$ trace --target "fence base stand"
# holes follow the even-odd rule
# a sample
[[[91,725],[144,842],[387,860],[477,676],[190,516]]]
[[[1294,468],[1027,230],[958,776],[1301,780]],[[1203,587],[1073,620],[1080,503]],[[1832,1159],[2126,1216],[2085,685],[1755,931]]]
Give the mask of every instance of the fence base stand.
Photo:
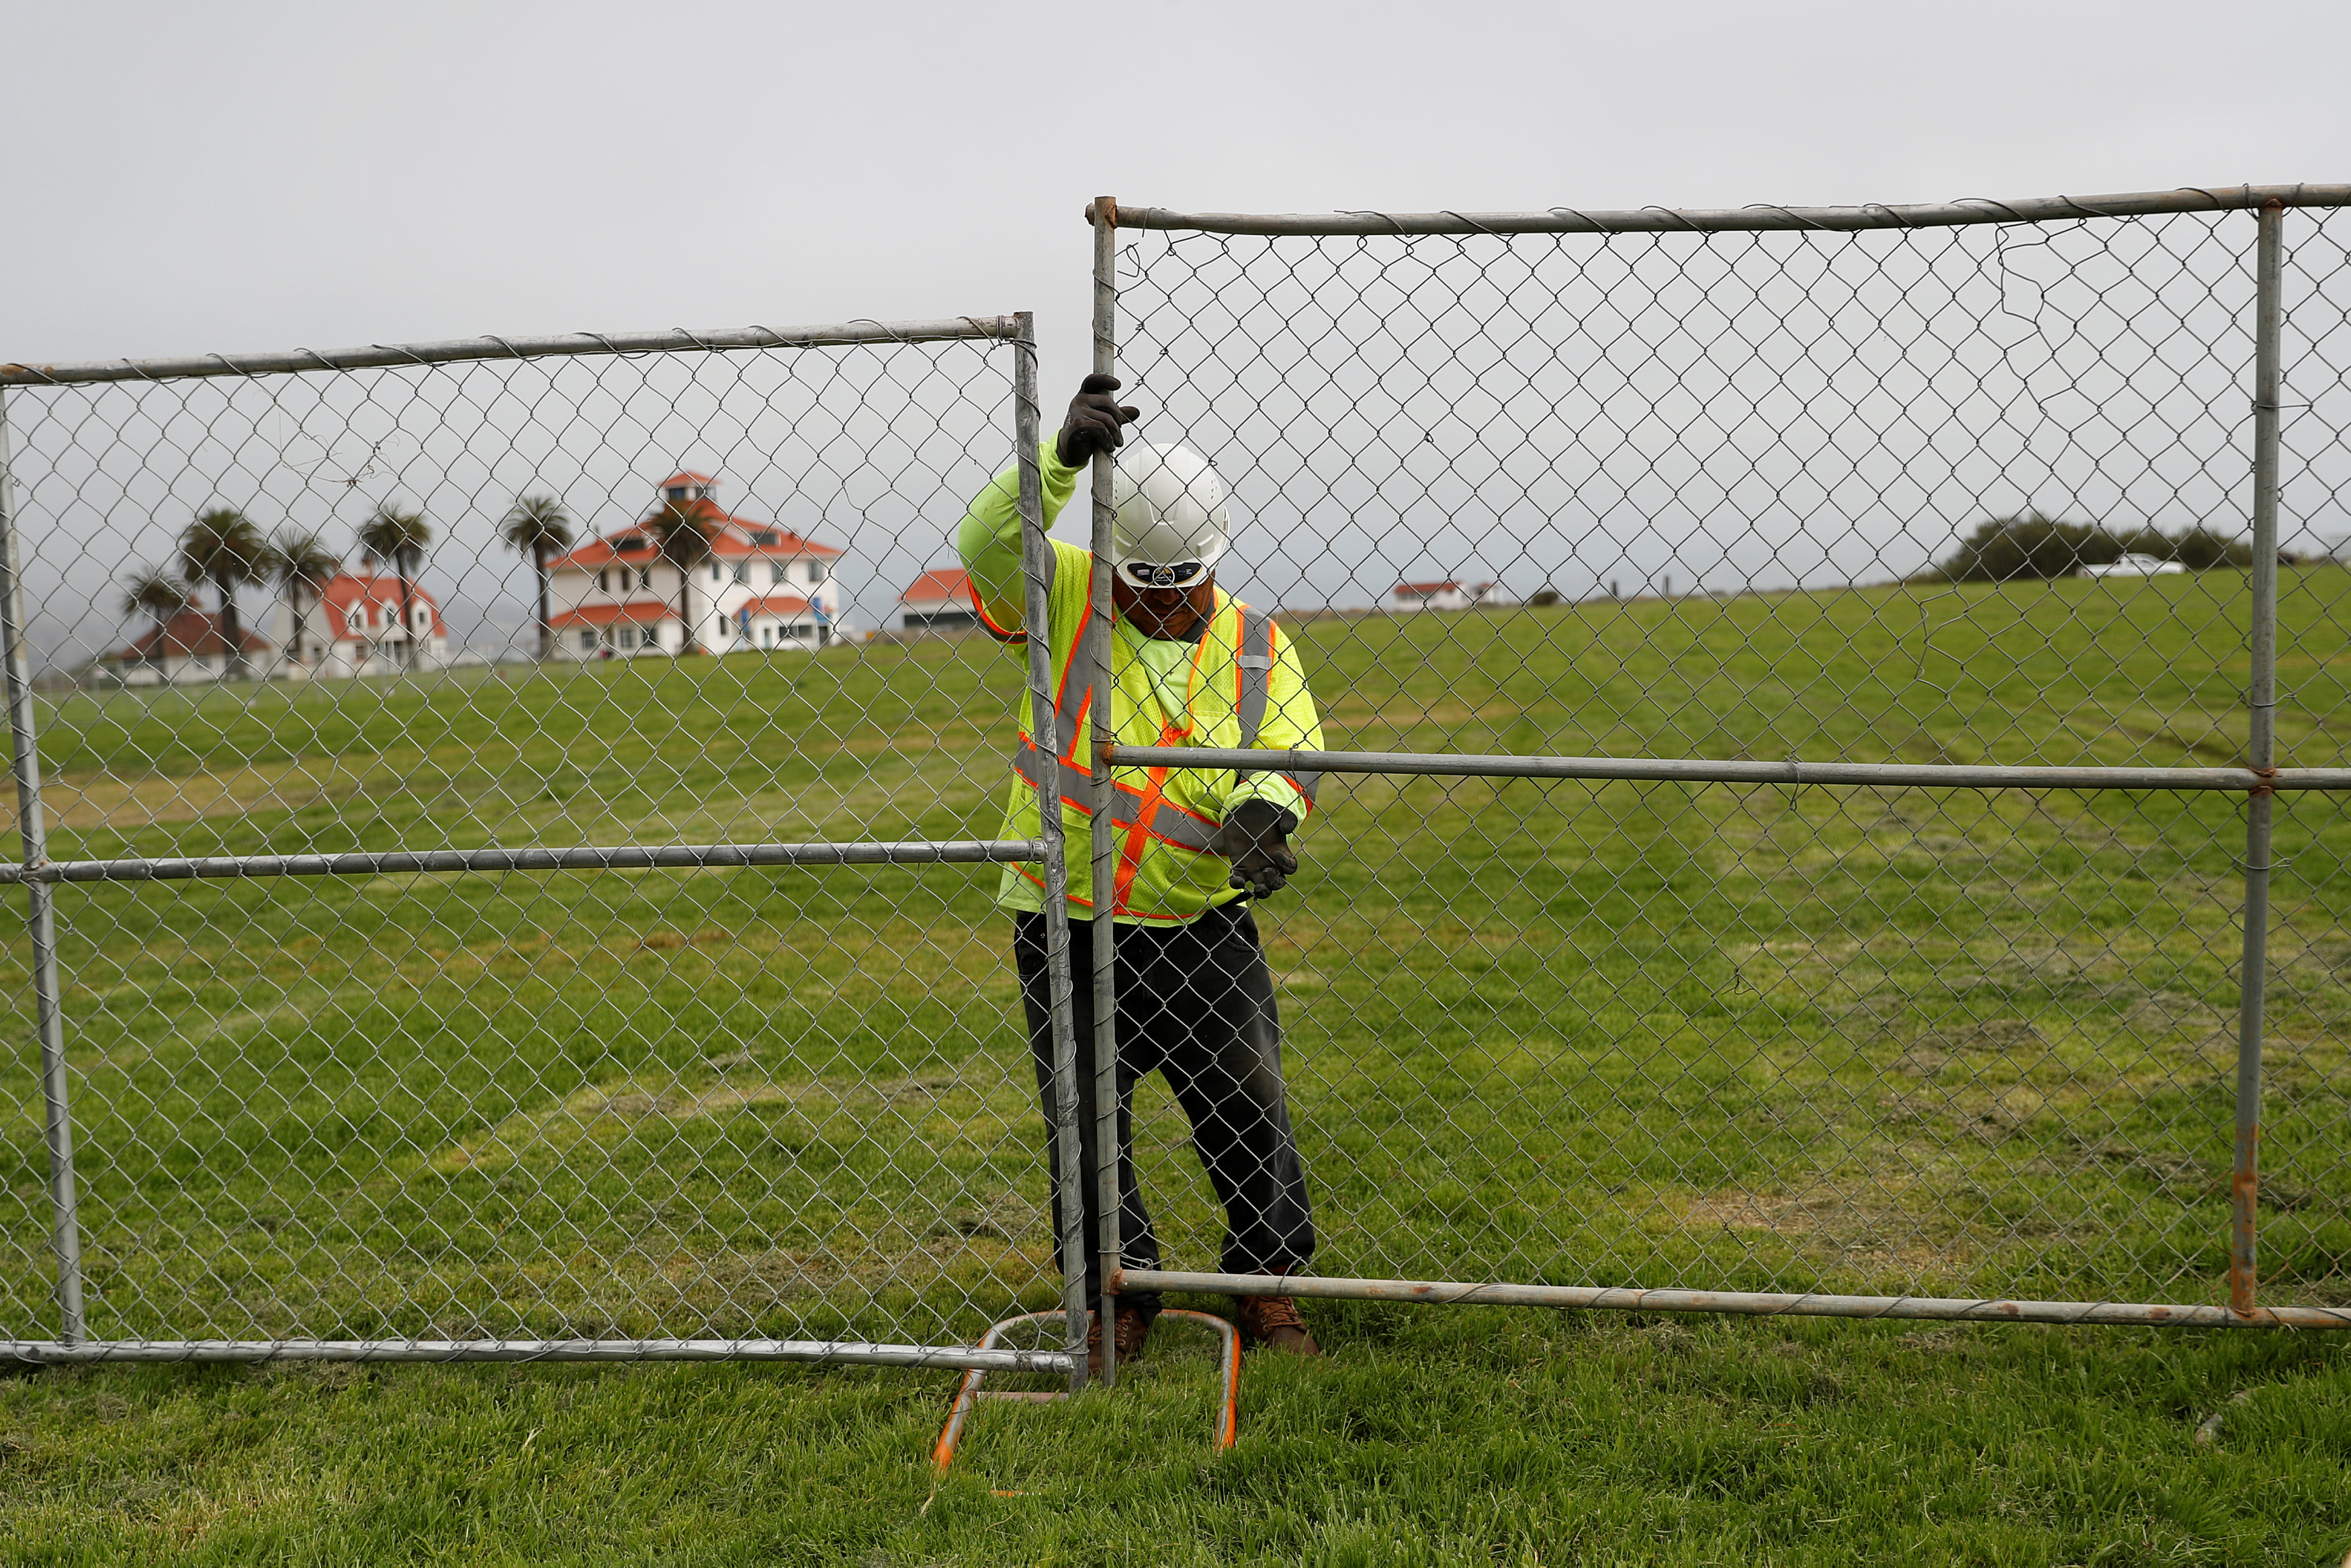
[[[1199,1324],[1214,1330],[1221,1339],[1220,1397],[1212,1444],[1218,1452],[1235,1447],[1238,1436],[1238,1401],[1241,1363],[1239,1336],[1233,1324],[1205,1313],[1172,1309],[1160,1312],[1158,1321],[1172,1319]],[[987,1369],[976,1366],[965,1374],[933,1452],[935,1471],[943,1476],[949,1468],[971,1413],[981,1399],[1051,1404],[1071,1397],[1066,1391],[993,1391],[981,1388]],[[1049,1312],[1018,1315],[994,1324],[981,1341],[979,1350],[996,1351],[1002,1334],[1019,1324],[1034,1322],[1054,1324],[1063,1321],[1063,1313]]]
[[[1557,1308],[1956,1321],[2158,1325],[2181,1327],[2275,1327],[2306,1329],[2351,1329],[2351,1307],[2275,1307],[2243,1314],[2220,1306],[1985,1299],[1800,1294],[1379,1280],[1123,1270],[1113,1281],[1113,1291],[1274,1295],[1448,1304],[1527,1305]]]

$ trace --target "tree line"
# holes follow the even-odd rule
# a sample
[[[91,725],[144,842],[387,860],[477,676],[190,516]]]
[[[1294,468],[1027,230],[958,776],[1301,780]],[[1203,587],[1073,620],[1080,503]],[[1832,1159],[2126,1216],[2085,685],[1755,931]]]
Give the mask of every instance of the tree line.
[[[204,511],[183,529],[166,565],[138,564],[126,576],[120,607],[124,616],[152,620],[159,651],[171,618],[201,607],[201,591],[209,587],[217,597],[219,626],[227,647],[225,674],[248,673],[238,592],[248,586],[271,585],[290,605],[294,649],[304,646],[309,612],[321,603],[326,587],[344,568],[345,556],[331,546],[323,532],[286,527],[268,535],[236,507],[214,506]],[[357,530],[353,545],[366,566],[390,568],[398,580],[403,636],[396,657],[405,668],[414,665],[414,583],[434,533],[423,513],[386,503]],[[517,500],[500,524],[503,542],[530,558],[537,580],[541,658],[550,650],[548,585],[549,563],[573,543],[571,520],[559,502],[548,495],[529,495]]]
[[[1959,583],[1986,583],[2057,578],[2070,576],[2084,567],[2112,564],[2128,554],[2178,563],[2191,571],[2248,567],[2253,556],[2251,543],[2199,525],[2174,536],[2148,525],[2120,534],[2100,524],[2067,523],[2030,512],[1980,522],[1949,556],[1925,573],[1917,580]]]

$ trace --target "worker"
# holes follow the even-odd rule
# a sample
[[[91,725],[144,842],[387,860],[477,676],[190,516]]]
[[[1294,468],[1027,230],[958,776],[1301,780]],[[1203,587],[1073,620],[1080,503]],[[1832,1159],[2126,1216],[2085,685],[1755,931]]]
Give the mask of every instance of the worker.
[[[1156,1270],[1161,1256],[1132,1161],[1132,1087],[1143,1075],[1162,1072],[1183,1110],[1228,1222],[1220,1264],[1225,1272],[1301,1273],[1315,1244],[1304,1174],[1285,1102],[1275,993],[1249,903],[1281,889],[1299,864],[1287,840],[1312,807],[1316,776],[1274,772],[1118,766],[1114,771],[1118,1185],[1124,1267]],[[1320,750],[1321,726],[1294,646],[1267,613],[1241,605],[1217,586],[1216,568],[1228,544],[1227,493],[1207,460],[1188,449],[1125,442],[1138,410],[1115,402],[1116,378],[1088,375],[1058,432],[1040,452],[1045,524],[1050,528],[1096,452],[1115,452],[1110,725],[1116,744]],[[1090,947],[1095,909],[1087,863],[1096,672],[1078,653],[1092,611],[1092,553],[1052,540],[1047,637],[1056,684],[1058,759],[1036,744],[1029,694],[1019,698],[1014,781],[1002,837],[1031,840],[1040,835],[1039,780],[1059,774],[1064,828],[1076,868],[1068,893],[1085,1169],[1098,1170]],[[1016,463],[973,501],[957,538],[977,614],[998,639],[1021,644],[1029,636]],[[1061,1228],[1042,867],[1007,864],[998,901],[1014,912],[1014,948],[1054,1173],[1055,1233]],[[1321,1354],[1290,1296],[1237,1297],[1238,1324],[1247,1341],[1304,1355]],[[1111,1334],[1119,1360],[1138,1358],[1161,1301],[1155,1292],[1118,1295]],[[1084,1182],[1089,1301],[1102,1301],[1096,1183]],[[1102,1325],[1095,1311],[1089,1359],[1100,1370]]]

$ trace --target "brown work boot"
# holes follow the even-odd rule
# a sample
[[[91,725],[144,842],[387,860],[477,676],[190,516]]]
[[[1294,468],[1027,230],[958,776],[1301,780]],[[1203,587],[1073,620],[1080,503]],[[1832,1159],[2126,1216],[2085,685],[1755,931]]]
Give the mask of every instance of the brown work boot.
[[[1322,1350],[1306,1328],[1293,1298],[1286,1296],[1236,1296],[1239,1329],[1249,1344],[1303,1356],[1321,1355]]]
[[[1117,1361],[1123,1366],[1142,1360],[1150,1324],[1150,1317],[1139,1307],[1121,1306],[1114,1313],[1113,1334]],[[1090,1314],[1088,1342],[1088,1369],[1090,1376],[1099,1377],[1102,1372],[1102,1346],[1099,1313]]]

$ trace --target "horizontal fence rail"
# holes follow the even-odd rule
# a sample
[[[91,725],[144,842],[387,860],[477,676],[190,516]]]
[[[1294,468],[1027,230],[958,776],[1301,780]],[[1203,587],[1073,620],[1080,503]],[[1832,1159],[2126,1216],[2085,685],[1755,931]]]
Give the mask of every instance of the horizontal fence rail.
[[[2134,1325],[2189,1328],[2268,1327],[2351,1330],[2351,1308],[2261,1308],[2249,1314],[2210,1305],[1778,1293],[1694,1290],[1556,1286],[1127,1270],[1119,1274],[1120,1289],[1216,1293],[1239,1296],[1291,1295],[1310,1298],[1435,1304],[1512,1305],[1559,1309],[1952,1321]]]
[[[871,321],[779,328],[757,327],[697,332],[681,328],[653,332],[482,337],[330,349],[41,364],[0,364],[0,388],[219,378],[584,356],[619,356],[1010,339],[1016,333],[1015,318],[1008,316],[901,322]]]
[[[1750,762],[1700,759],[1574,757],[1113,746],[1108,752],[1119,766],[1186,767],[1310,774],[1337,774],[1736,784],[2066,790],[2351,791],[2351,768],[2283,768],[2259,774],[2251,769]]]
[[[2010,200],[1970,199],[1941,203],[1811,207],[1764,205],[1730,209],[1543,210],[1535,212],[1420,213],[1343,212],[1325,214],[1253,214],[1179,212],[1157,207],[1116,205],[1113,215],[1117,228],[1271,236],[1649,234],[1797,231],[1839,232],[2077,221],[2086,219],[2258,210],[2264,206],[2334,208],[2351,204],[2351,183],[2186,188],[2167,192]]]
[[[0,864],[0,882],[86,883],[277,877],[330,877],[422,873],[500,874],[512,872],[780,867],[970,865],[1039,861],[1043,848],[1029,839],[853,843],[739,844],[510,848],[278,856],[257,855],[175,858],[140,857],[52,862],[30,869],[20,864]]]
[[[0,1341],[0,1362],[41,1365],[85,1365],[110,1363],[207,1364],[319,1360],[410,1363],[498,1362],[799,1362],[1067,1374],[1072,1362],[1067,1353],[1015,1349],[925,1346],[845,1342],[762,1340],[645,1340],[603,1339],[549,1341],[308,1340],[287,1339],[254,1341]]]

